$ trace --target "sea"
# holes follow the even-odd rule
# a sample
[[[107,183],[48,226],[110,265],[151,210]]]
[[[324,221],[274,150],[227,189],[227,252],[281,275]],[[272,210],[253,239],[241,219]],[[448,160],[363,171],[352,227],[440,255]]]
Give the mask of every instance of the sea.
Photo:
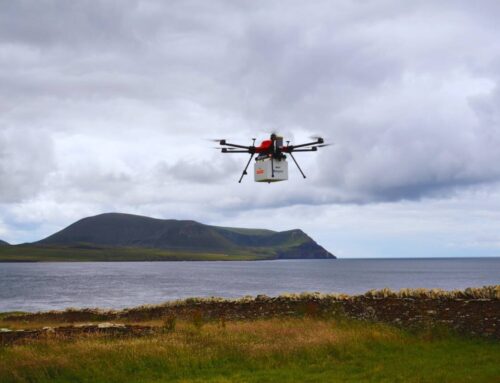
[[[348,259],[326,260],[294,260],[218,262],[112,262],[58,263],[0,263],[0,312],[15,311],[26,311],[30,312],[62,309],[95,307],[116,309],[163,302],[188,297],[226,297],[231,298],[262,294],[273,296],[288,293],[313,292],[359,294],[372,289],[435,288],[449,290],[500,284],[500,258],[422,258],[418,259]]]

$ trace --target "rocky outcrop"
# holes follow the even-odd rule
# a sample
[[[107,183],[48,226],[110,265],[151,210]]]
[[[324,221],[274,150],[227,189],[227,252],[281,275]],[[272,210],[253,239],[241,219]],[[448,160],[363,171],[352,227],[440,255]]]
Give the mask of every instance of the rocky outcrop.
[[[315,242],[311,240],[311,242],[304,243],[300,245],[277,251],[276,258],[281,259],[328,259],[333,257],[331,253],[330,253],[320,246]]]

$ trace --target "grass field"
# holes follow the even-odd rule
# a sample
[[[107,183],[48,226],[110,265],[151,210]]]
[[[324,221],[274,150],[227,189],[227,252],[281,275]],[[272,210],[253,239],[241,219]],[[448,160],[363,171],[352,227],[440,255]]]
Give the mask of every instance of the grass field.
[[[95,247],[34,246],[6,246],[0,248],[0,262],[71,262],[100,261],[104,262],[111,261],[218,261],[255,260],[272,258],[272,253],[267,249],[262,250],[262,254],[246,252],[216,253],[205,252],[165,250],[161,249],[137,248]]]
[[[268,319],[203,323],[198,319],[178,321],[151,321],[143,324],[165,326],[159,333],[142,337],[110,338],[90,334],[71,340],[54,337],[25,344],[0,347],[0,379],[1,383],[18,382],[451,382],[500,382],[500,342],[460,338],[443,331],[431,330],[411,333],[385,325],[342,319],[306,318]],[[58,323],[39,323],[54,326]]]

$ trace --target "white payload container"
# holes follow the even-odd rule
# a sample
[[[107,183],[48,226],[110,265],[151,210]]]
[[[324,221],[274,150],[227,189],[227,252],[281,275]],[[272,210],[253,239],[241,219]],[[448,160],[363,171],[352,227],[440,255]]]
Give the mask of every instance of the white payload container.
[[[256,160],[254,167],[254,176],[255,182],[275,182],[288,180],[288,164],[285,159],[280,160],[274,159],[273,160],[269,157],[264,158]]]

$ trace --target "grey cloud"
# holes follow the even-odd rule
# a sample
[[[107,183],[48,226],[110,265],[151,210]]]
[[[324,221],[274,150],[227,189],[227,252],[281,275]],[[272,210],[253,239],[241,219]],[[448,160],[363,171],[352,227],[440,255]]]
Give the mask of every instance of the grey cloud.
[[[42,190],[45,180],[49,173],[55,168],[54,157],[52,142],[47,136],[45,132],[34,129],[19,131],[14,128],[10,128],[0,127],[0,203],[14,202],[18,202],[36,195]]]
[[[322,1],[311,3],[296,0],[282,4],[265,1],[169,1],[120,1],[5,1],[0,3],[0,126],[13,127],[0,136],[1,145],[17,148],[1,154],[2,200],[17,201],[43,193],[43,198],[63,203],[69,199],[104,209],[148,206],[152,211],[175,201],[200,207],[209,215],[214,209],[231,215],[231,211],[305,204],[365,203],[449,196],[458,191],[498,181],[500,104],[498,88],[500,55],[496,23],[500,11],[495,2],[453,3],[384,1],[375,3]],[[234,185],[247,158],[214,157],[203,138],[223,136],[242,143],[254,136],[262,139],[273,129],[300,138],[317,133],[336,143],[304,161],[309,178],[303,182],[291,163],[290,181],[285,185]],[[41,126],[44,133],[37,133],[33,126]],[[203,193],[189,190],[203,187]]]
[[[187,159],[181,159],[170,165],[170,164],[163,162],[155,166],[154,175],[160,179],[163,179],[186,182],[194,184],[219,184],[232,176],[237,171],[244,166],[241,160],[241,165],[235,160],[231,158],[223,158],[222,156],[216,159],[208,160],[200,160],[189,158],[193,154],[189,154]]]
[[[379,117],[360,108],[359,115],[367,114],[366,121],[360,122],[356,115],[346,116],[343,125],[347,128],[338,130],[338,144],[325,152],[324,171],[329,176],[322,184],[349,195],[352,201],[393,201],[403,199],[418,199],[424,197],[442,197],[459,189],[487,183],[494,183],[500,180],[500,169],[496,164],[500,163],[500,130],[496,117],[497,93],[485,91],[479,98],[460,96],[454,100],[422,94],[416,100],[420,105],[405,105],[404,99],[394,100],[395,105],[403,108],[385,116],[381,122]]]
[[[137,5],[137,1],[112,2],[106,1],[87,1],[71,2],[47,0],[39,1],[1,1],[2,12],[0,18],[0,41],[13,42],[36,46],[47,46],[55,48],[65,45],[72,48],[77,48],[80,44],[89,47],[104,47],[114,43],[126,41],[131,36],[126,25],[126,18]]]

